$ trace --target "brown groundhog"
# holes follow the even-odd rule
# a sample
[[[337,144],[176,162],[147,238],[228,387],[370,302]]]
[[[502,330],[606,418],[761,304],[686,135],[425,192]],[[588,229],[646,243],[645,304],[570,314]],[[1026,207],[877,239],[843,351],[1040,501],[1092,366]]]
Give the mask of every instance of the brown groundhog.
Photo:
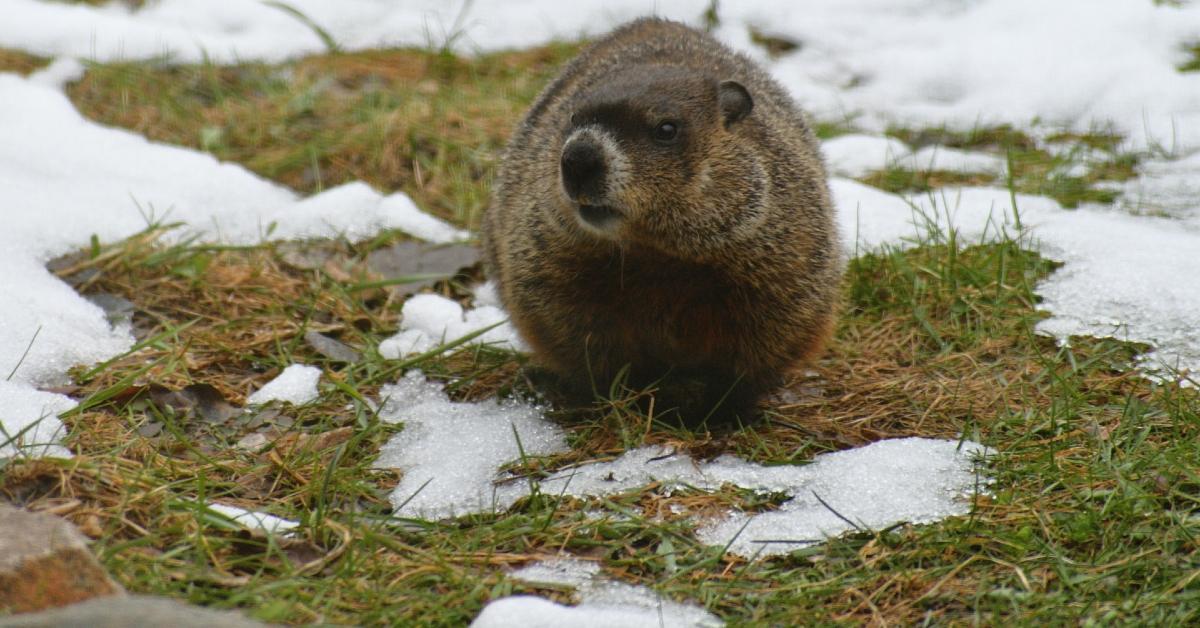
[[[623,26],[588,47],[545,89],[517,128],[501,160],[492,205],[483,220],[484,260],[515,326],[533,348],[535,361],[577,392],[606,391],[619,374],[630,387],[657,386],[656,415],[672,407],[686,421],[752,419],[756,401],[779,386],[788,370],[818,354],[831,331],[843,265],[819,145],[792,99],[763,70],[708,35],[676,22],[644,18]]]

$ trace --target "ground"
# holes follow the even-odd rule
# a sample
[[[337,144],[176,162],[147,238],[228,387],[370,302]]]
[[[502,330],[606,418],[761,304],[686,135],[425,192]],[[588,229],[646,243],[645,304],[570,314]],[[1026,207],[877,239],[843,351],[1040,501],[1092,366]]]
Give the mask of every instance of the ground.
[[[459,399],[529,394],[519,354],[477,347],[405,361],[383,360],[374,348],[395,330],[402,292],[373,282],[366,258],[406,237],[390,232],[366,242],[313,243],[301,252],[323,251],[316,265],[290,245],[231,247],[167,242],[160,224],[124,242],[102,243],[52,267],[83,294],[117,296],[133,304],[136,350],[102,364],[74,370],[70,393],[84,402],[65,418],[74,459],[11,460],[0,467],[0,495],[26,506],[63,514],[93,538],[100,560],[126,589],[244,611],[269,622],[464,625],[491,599],[526,590],[567,602],[570,594],[505,579],[505,569],[562,551],[599,562],[611,576],[700,604],[733,625],[974,623],[1081,623],[1189,624],[1200,616],[1197,503],[1200,405],[1195,389],[1150,382],[1128,368],[1139,347],[1112,340],[1077,338],[1067,347],[1032,331],[1039,315],[1033,285],[1055,268],[1017,235],[996,244],[961,248],[931,235],[924,245],[856,257],[846,273],[843,316],[829,351],[760,424],[730,433],[695,432],[652,423],[626,395],[602,401],[592,415],[559,417],[570,433],[571,453],[521,462],[530,473],[651,443],[670,443],[703,458],[729,452],[763,463],[788,463],[891,436],[969,437],[997,450],[988,467],[994,483],[975,500],[971,515],[931,524],[852,534],[782,557],[750,562],[696,542],[670,506],[772,508],[772,499],[741,491],[669,493],[654,486],[609,498],[578,500],[537,493],[506,512],[441,522],[393,519],[387,496],[396,474],[370,468],[380,446],[397,428],[376,421],[369,399],[409,367],[449,381]],[[465,228],[477,228],[498,152],[516,118],[577,44],[564,44],[468,59],[443,51],[403,50],[325,54],[277,65],[95,64],[67,92],[84,116],[167,142],[201,149],[307,193],[356,179],[410,194],[420,207]],[[935,129],[891,129],[890,134],[916,146],[929,142],[989,151],[1010,161],[1013,175],[997,184],[1074,203],[1112,201],[1110,189],[1096,183],[1130,178],[1142,155],[1123,152],[1112,134],[1062,136],[1081,149],[1051,155],[1017,129],[995,127],[964,134]],[[249,417],[221,413],[297,360],[326,369],[320,404]],[[296,539],[257,536],[199,510],[196,499],[218,499],[302,521],[303,533]],[[861,180],[891,191],[923,190],[964,183],[960,174],[894,169],[870,173]],[[332,336],[363,354],[358,363],[329,358],[304,340],[306,330]],[[1084,147],[1109,152],[1108,166],[1077,176],[1058,175]],[[4,50],[0,69],[28,72],[42,61]],[[278,438],[265,452],[238,448],[238,440],[257,430]],[[467,276],[424,288],[465,301]],[[852,130],[840,121],[817,121],[825,138]]]

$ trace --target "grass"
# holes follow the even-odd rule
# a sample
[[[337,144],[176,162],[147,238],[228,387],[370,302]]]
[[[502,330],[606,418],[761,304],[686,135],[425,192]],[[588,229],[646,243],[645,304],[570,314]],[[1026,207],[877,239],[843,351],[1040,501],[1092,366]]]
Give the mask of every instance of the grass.
[[[561,551],[599,562],[608,576],[653,587],[669,598],[695,600],[733,625],[884,624],[1087,624],[1186,625],[1200,620],[1199,498],[1200,400],[1194,389],[1154,384],[1129,372],[1138,347],[1111,340],[1077,339],[1067,348],[1032,332],[1039,317],[1033,286],[1055,268],[1018,233],[999,243],[969,246],[932,233],[921,247],[860,256],[848,268],[844,315],[827,356],[790,385],[797,393],[756,426],[725,435],[650,424],[626,398],[613,399],[596,414],[566,420],[572,451],[535,463],[547,467],[603,457],[643,443],[671,443],[700,457],[729,452],[763,463],[799,463],[817,454],[893,436],[971,437],[993,447],[991,493],[975,500],[971,515],[935,524],[853,534],[783,557],[749,562],[695,542],[688,519],[673,513],[671,505],[702,513],[718,506],[764,507],[743,491],[668,493],[658,486],[586,501],[534,494],[507,511],[438,522],[394,519],[386,498],[398,476],[371,467],[381,444],[399,427],[381,424],[367,403],[406,366],[377,356],[375,346],[395,329],[401,296],[385,288],[353,289],[374,279],[365,266],[369,252],[400,237],[390,233],[365,243],[311,243],[329,255],[325,264],[297,264],[293,246],[223,247],[172,240],[157,225],[126,241],[96,246],[53,267],[82,293],[115,295],[133,302],[136,351],[73,374],[80,409],[66,415],[72,460],[11,460],[0,468],[0,495],[28,507],[56,512],[79,524],[114,577],[130,590],[245,611],[265,622],[464,626],[488,600],[514,593],[538,593],[569,602],[569,593],[505,579],[505,570]],[[356,178],[411,193],[419,204],[465,227],[477,224],[497,150],[518,114],[572,46],[554,46],[471,61],[416,50],[327,55],[276,66],[95,65],[69,93],[86,115],[167,141],[202,148],[308,192]],[[451,382],[456,399],[478,399],[526,392],[520,356],[476,346],[409,364]],[[320,402],[206,421],[218,401],[178,404],[162,392],[204,389],[232,406],[296,360],[324,369]],[[1016,130],[997,128],[963,134],[894,130],[901,139],[1012,154],[1017,190],[1053,189],[1052,158]],[[254,536],[197,506],[208,499],[232,503],[302,521],[295,539]],[[361,351],[360,362],[327,359],[302,339],[315,330]],[[1057,139],[1109,152],[1120,142],[1097,134]],[[914,183],[880,181],[882,186],[962,184],[930,172]],[[235,446],[254,431],[271,437],[265,452]],[[432,289],[452,298],[469,299],[461,284],[445,280]]]
[[[13,72],[22,75],[27,75],[47,65],[50,61],[47,59],[15,50],[0,48],[0,72]]]
[[[1102,130],[1086,133],[1059,132],[1050,134],[1045,141],[1065,147],[1052,153],[1041,143],[1021,131],[1002,125],[968,130],[891,128],[887,134],[905,142],[915,149],[927,146],[938,146],[991,153],[1006,159],[1011,170],[1012,186],[1017,192],[1052,197],[1066,208],[1076,208],[1082,203],[1110,204],[1117,198],[1117,191],[1103,185],[1122,182],[1134,178],[1141,155],[1122,150],[1121,135]],[[914,170],[903,167],[895,167],[867,174],[860,181],[894,193],[926,192],[937,187],[964,185],[1008,185],[1007,177],[993,174]],[[1082,167],[1082,173],[1076,172],[1076,167]]]

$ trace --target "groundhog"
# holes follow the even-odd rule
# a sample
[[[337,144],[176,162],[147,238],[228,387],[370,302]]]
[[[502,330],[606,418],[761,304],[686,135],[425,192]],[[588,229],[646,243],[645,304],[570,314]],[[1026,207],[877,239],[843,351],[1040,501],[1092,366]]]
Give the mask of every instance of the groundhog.
[[[539,96],[513,134],[499,164],[492,202],[483,219],[485,265],[516,328],[532,348],[535,361],[573,391],[607,393],[615,377],[631,388],[658,389],[655,415],[672,410],[688,423],[754,419],[756,403],[780,385],[788,371],[819,354],[832,329],[843,263],[824,168],[816,138],[788,94],[755,63],[706,34],[676,22],[642,18],[621,27],[583,50]]]

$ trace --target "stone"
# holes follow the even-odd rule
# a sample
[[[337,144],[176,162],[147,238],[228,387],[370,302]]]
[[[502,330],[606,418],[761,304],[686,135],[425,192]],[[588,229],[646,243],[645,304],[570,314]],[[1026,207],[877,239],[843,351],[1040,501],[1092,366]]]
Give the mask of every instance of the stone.
[[[62,606],[101,596],[124,595],[123,589],[110,578],[91,553],[86,537],[67,521],[51,514],[29,512],[0,502],[0,612],[21,613]]]
[[[234,611],[221,611],[188,605],[171,599],[145,596],[120,596],[99,598],[65,607],[34,613],[0,618],[0,628],[61,628],[83,626],[91,628],[139,628],[145,626],[159,626],[177,628],[261,628],[267,625],[249,619]]]

